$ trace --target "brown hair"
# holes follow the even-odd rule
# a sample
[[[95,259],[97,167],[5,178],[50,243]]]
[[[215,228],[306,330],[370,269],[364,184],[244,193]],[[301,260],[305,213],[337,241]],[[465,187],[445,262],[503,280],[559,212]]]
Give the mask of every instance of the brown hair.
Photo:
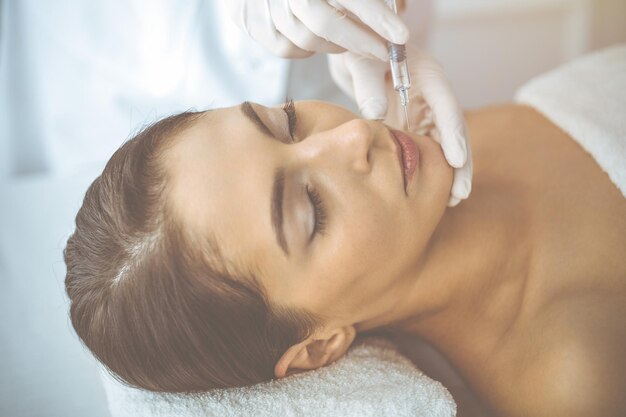
[[[68,240],[64,255],[67,271],[65,286],[71,302],[70,316],[73,327],[82,341],[119,381],[137,387],[160,392],[197,392],[217,388],[245,386],[273,379],[275,364],[289,347],[307,338],[322,323],[322,318],[308,312],[272,305],[254,274],[238,272],[221,257],[216,239],[198,236],[183,228],[167,207],[167,178],[162,163],[165,152],[174,141],[174,137],[189,126],[201,113],[187,112],[166,118],[148,127],[120,147],[109,160],[101,175],[90,185],[76,219],[76,230]]]

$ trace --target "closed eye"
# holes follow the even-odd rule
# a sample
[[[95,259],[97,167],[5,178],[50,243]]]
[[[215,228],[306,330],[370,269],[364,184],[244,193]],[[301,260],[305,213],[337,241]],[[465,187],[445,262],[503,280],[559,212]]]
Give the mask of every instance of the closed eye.
[[[313,207],[314,217],[314,226],[312,234],[309,238],[309,243],[318,234],[324,234],[326,230],[327,211],[326,210],[320,195],[318,191],[311,185],[307,185],[305,188],[310,201]]]

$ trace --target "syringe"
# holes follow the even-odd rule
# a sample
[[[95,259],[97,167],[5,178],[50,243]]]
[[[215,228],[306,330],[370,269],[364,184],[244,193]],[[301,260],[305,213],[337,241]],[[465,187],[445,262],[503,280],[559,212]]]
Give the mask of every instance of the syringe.
[[[405,47],[402,45],[394,44],[388,41],[387,45],[394,89],[399,93],[400,98],[400,102],[404,109],[407,129],[410,130],[408,114],[408,108],[409,100],[408,91],[411,86],[409,71],[406,56]],[[397,9],[396,0],[385,0],[388,6],[397,14]]]

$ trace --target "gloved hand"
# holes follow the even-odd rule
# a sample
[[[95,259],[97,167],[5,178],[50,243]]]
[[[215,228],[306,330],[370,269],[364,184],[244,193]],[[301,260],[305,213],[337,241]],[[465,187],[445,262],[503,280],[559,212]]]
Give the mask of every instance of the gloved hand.
[[[309,56],[316,52],[329,53],[338,53],[347,50],[355,54],[383,60],[387,59],[386,40],[402,45],[408,41],[409,31],[400,18],[385,4],[384,0],[334,0],[330,1],[324,0],[224,0],[224,3],[235,23],[251,37],[279,56],[285,58],[300,58]],[[346,13],[361,21],[352,20]]]
[[[448,206],[453,207],[470,195],[473,170],[470,146],[462,111],[441,66],[431,55],[408,44],[406,50],[412,86],[409,92],[409,116],[411,131],[418,134],[431,136],[440,143],[447,161],[454,168],[454,178]],[[354,98],[363,113],[364,106],[374,104],[385,110],[380,113],[385,114],[389,102],[389,111],[384,122],[397,128],[406,129],[404,112],[399,102],[398,93],[394,90],[390,76],[386,77],[389,67],[388,63],[370,59],[348,52],[328,56],[330,72],[334,80],[345,93]]]

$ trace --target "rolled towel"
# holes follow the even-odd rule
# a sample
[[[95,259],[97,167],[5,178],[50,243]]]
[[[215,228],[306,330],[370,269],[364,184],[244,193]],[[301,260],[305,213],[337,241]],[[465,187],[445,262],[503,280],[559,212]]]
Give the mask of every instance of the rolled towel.
[[[522,86],[516,93],[516,101],[535,108],[567,133],[584,149],[592,156],[626,198],[626,44],[620,44],[579,58],[554,70],[539,76]]]
[[[407,358],[400,354],[390,340],[379,337],[367,337],[357,340],[344,356],[326,367],[243,388],[218,389],[198,394],[178,394],[156,393],[129,387],[117,381],[101,366],[100,373],[105,389],[112,417],[253,417],[315,417],[319,416],[362,417],[417,417],[448,417],[456,415],[456,404],[445,387],[425,375]]]

